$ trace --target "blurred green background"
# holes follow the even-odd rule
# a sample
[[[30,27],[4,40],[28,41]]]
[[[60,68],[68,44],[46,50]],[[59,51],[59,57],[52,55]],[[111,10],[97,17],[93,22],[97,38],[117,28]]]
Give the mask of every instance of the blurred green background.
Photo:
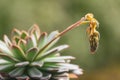
[[[79,64],[81,68],[85,69],[84,70],[84,74],[77,80],[120,80],[120,19],[120,0],[0,0],[0,39],[2,39],[4,34],[8,34],[10,38],[10,34],[13,28],[24,29],[26,30],[31,27],[35,23],[39,25],[42,31],[46,31],[49,33],[54,30],[58,30],[61,31],[65,29],[65,28],[78,20],[83,16],[88,13],[93,13],[98,20],[100,24],[100,28],[98,29],[101,34],[101,38],[99,48],[96,54],[92,55],[90,54],[89,49],[89,45],[86,33],[86,28],[83,24],[84,27],[79,27],[69,32],[61,38],[58,44],[69,44],[70,48],[63,51],[64,55],[71,55],[76,57],[76,60],[73,61],[73,63]]]

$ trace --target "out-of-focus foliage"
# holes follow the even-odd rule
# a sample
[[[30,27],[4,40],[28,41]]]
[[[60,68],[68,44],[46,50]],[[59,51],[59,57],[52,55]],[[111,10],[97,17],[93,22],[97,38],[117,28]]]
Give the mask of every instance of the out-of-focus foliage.
[[[88,80],[86,79],[93,80],[120,80],[120,64],[120,57],[119,59],[120,53],[120,48],[119,50],[120,42],[120,26],[119,22],[120,16],[120,8],[119,10],[120,4],[120,0],[0,0],[0,37],[2,40],[3,34],[7,34],[10,36],[9,34],[12,28],[26,29],[33,25],[35,23],[39,25],[42,30],[42,31],[46,31],[50,32],[54,30],[58,30],[61,31],[71,24],[78,20],[87,13],[89,12],[93,13],[98,20],[100,24],[99,32],[101,33],[101,37],[99,49],[98,48],[97,54],[93,55],[90,55],[89,48],[89,44],[87,39],[86,32],[84,25],[73,30],[68,33],[61,39],[59,43],[65,43],[70,45],[70,48],[63,53],[67,53],[63,55],[69,54],[76,57],[76,60],[73,62],[79,64],[84,70],[84,74],[81,78],[81,80]]]

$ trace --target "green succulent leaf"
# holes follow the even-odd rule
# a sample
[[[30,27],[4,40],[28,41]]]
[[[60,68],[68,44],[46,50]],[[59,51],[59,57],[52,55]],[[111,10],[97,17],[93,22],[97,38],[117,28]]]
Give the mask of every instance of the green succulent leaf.
[[[59,63],[58,65],[65,67],[66,67],[70,70],[79,69],[79,66],[77,65],[66,63]]]
[[[43,50],[43,52],[48,50],[49,49],[55,44],[56,44],[56,43],[59,39],[60,37],[57,38],[48,42],[41,50],[41,53]]]
[[[9,64],[10,62],[3,59],[0,59],[0,65],[5,64]]]
[[[3,64],[1,65],[0,66],[0,72],[7,72],[11,71],[14,67],[13,64]]]
[[[0,54],[0,58],[13,63],[20,61],[16,59],[11,56],[4,54]]]
[[[61,59],[66,60],[75,59],[75,57],[69,56],[58,56],[60,57],[55,57],[47,58],[43,61],[47,61],[56,60],[63,60]]]
[[[25,53],[24,52],[20,47],[16,45],[12,45],[12,51],[14,55],[15,58],[20,60],[23,61],[27,58],[25,58]]]
[[[25,79],[30,77],[28,76],[24,74],[25,75],[22,75],[18,77],[15,78],[18,80],[25,80]]]
[[[54,31],[50,33],[48,37],[47,42],[49,42],[60,33],[58,31]]]
[[[65,80],[70,80],[70,77],[68,77],[68,73],[64,73],[60,74],[54,74],[54,75],[53,79],[56,80],[60,80],[58,79]]]
[[[77,75],[82,75],[83,74],[83,70],[81,69],[77,69],[70,71],[70,72]]]
[[[0,40],[0,52],[10,55],[12,55],[12,53],[5,43],[4,42]]]
[[[35,24],[28,30],[28,32],[30,35],[34,34],[37,40],[39,38],[41,33],[40,32],[39,26]]]
[[[6,44],[8,47],[12,45],[11,41],[9,39],[5,34],[4,36],[4,40]]]
[[[56,64],[58,63],[50,62],[45,62],[42,68],[49,68],[47,67],[51,68],[49,67],[54,68],[58,67],[60,66]]]
[[[38,69],[34,67],[32,67],[32,68],[28,70],[28,73],[30,77],[35,78],[41,78],[43,76],[42,72]]]
[[[54,59],[48,58],[43,60],[46,62],[50,62],[55,63],[64,63],[66,61],[63,59]]]
[[[26,50],[28,50],[34,46],[32,41],[31,37],[27,37],[26,40]]]
[[[36,36],[32,34],[30,37],[31,37],[33,45],[33,47],[37,47],[37,43]]]
[[[29,61],[33,61],[34,58],[38,50],[37,48],[32,48],[28,50],[26,55],[28,60]]]
[[[30,62],[26,61],[24,62],[17,63],[16,62],[15,67],[24,67],[30,64],[28,63]]]
[[[46,42],[48,43],[44,45],[38,52],[37,56],[42,54],[54,45],[59,39],[59,37],[55,39],[48,42]]]
[[[52,74],[54,73],[54,74],[58,72],[59,68],[60,67],[43,67],[42,70]]]
[[[44,45],[45,47],[45,45],[47,41],[47,33],[45,32],[43,32],[39,38],[37,42],[38,44],[38,48],[41,49]]]
[[[37,58],[37,60],[40,60],[50,56],[60,51],[69,47],[68,45],[63,45],[56,47],[48,51],[43,54],[39,54]]]
[[[9,73],[10,76],[12,77],[16,77],[21,76],[24,72],[25,68],[21,67],[17,68],[16,68],[10,72]]]
[[[50,79],[52,75],[49,73],[43,73],[43,77],[42,75],[41,80],[49,80]]]
[[[32,66],[41,67],[45,64],[44,63],[43,61],[34,61],[36,62],[32,62],[31,65]]]
[[[19,45],[21,49],[25,52],[26,52],[26,41],[22,39],[21,38],[18,42],[18,47]]]
[[[52,51],[44,53],[43,55],[37,55],[39,56],[35,59],[38,61],[43,59],[47,57],[50,57],[48,56],[57,52],[57,50],[52,50]],[[50,55],[50,53],[51,53],[51,54]]]
[[[0,59],[0,72],[9,72],[13,67],[14,69],[14,64],[2,59]]]

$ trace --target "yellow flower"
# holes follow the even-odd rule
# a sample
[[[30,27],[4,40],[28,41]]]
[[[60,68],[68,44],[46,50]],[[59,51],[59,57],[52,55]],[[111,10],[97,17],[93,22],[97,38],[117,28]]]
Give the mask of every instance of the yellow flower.
[[[90,22],[88,29],[87,27],[87,32],[89,40],[90,46],[90,51],[93,53],[96,51],[99,44],[100,35],[98,31],[96,29],[99,25],[98,21],[94,18],[93,14],[89,13],[85,16],[85,18],[88,22],[89,20],[89,24]]]

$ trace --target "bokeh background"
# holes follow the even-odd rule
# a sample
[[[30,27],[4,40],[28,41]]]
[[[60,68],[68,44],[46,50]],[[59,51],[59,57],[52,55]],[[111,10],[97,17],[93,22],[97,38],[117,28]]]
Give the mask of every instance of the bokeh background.
[[[86,33],[86,28],[84,24],[83,26],[85,27],[79,27],[69,32],[62,37],[57,45],[62,44],[69,44],[70,48],[63,51],[63,55],[71,55],[77,57],[75,58],[77,59],[72,62],[81,66],[80,67],[84,69],[84,74],[77,80],[120,80],[120,0],[0,0],[0,39],[2,39],[4,34],[8,34],[10,38],[10,34],[13,28],[23,29],[27,30],[29,28],[34,24],[38,24],[40,27],[42,31],[46,31],[49,33],[54,30],[57,30],[61,31],[65,29],[65,28],[78,20],[83,16],[88,13],[93,13],[98,20],[100,24],[99,31],[101,34],[101,38],[99,48],[96,54],[92,55],[90,54],[89,49],[89,45]]]

